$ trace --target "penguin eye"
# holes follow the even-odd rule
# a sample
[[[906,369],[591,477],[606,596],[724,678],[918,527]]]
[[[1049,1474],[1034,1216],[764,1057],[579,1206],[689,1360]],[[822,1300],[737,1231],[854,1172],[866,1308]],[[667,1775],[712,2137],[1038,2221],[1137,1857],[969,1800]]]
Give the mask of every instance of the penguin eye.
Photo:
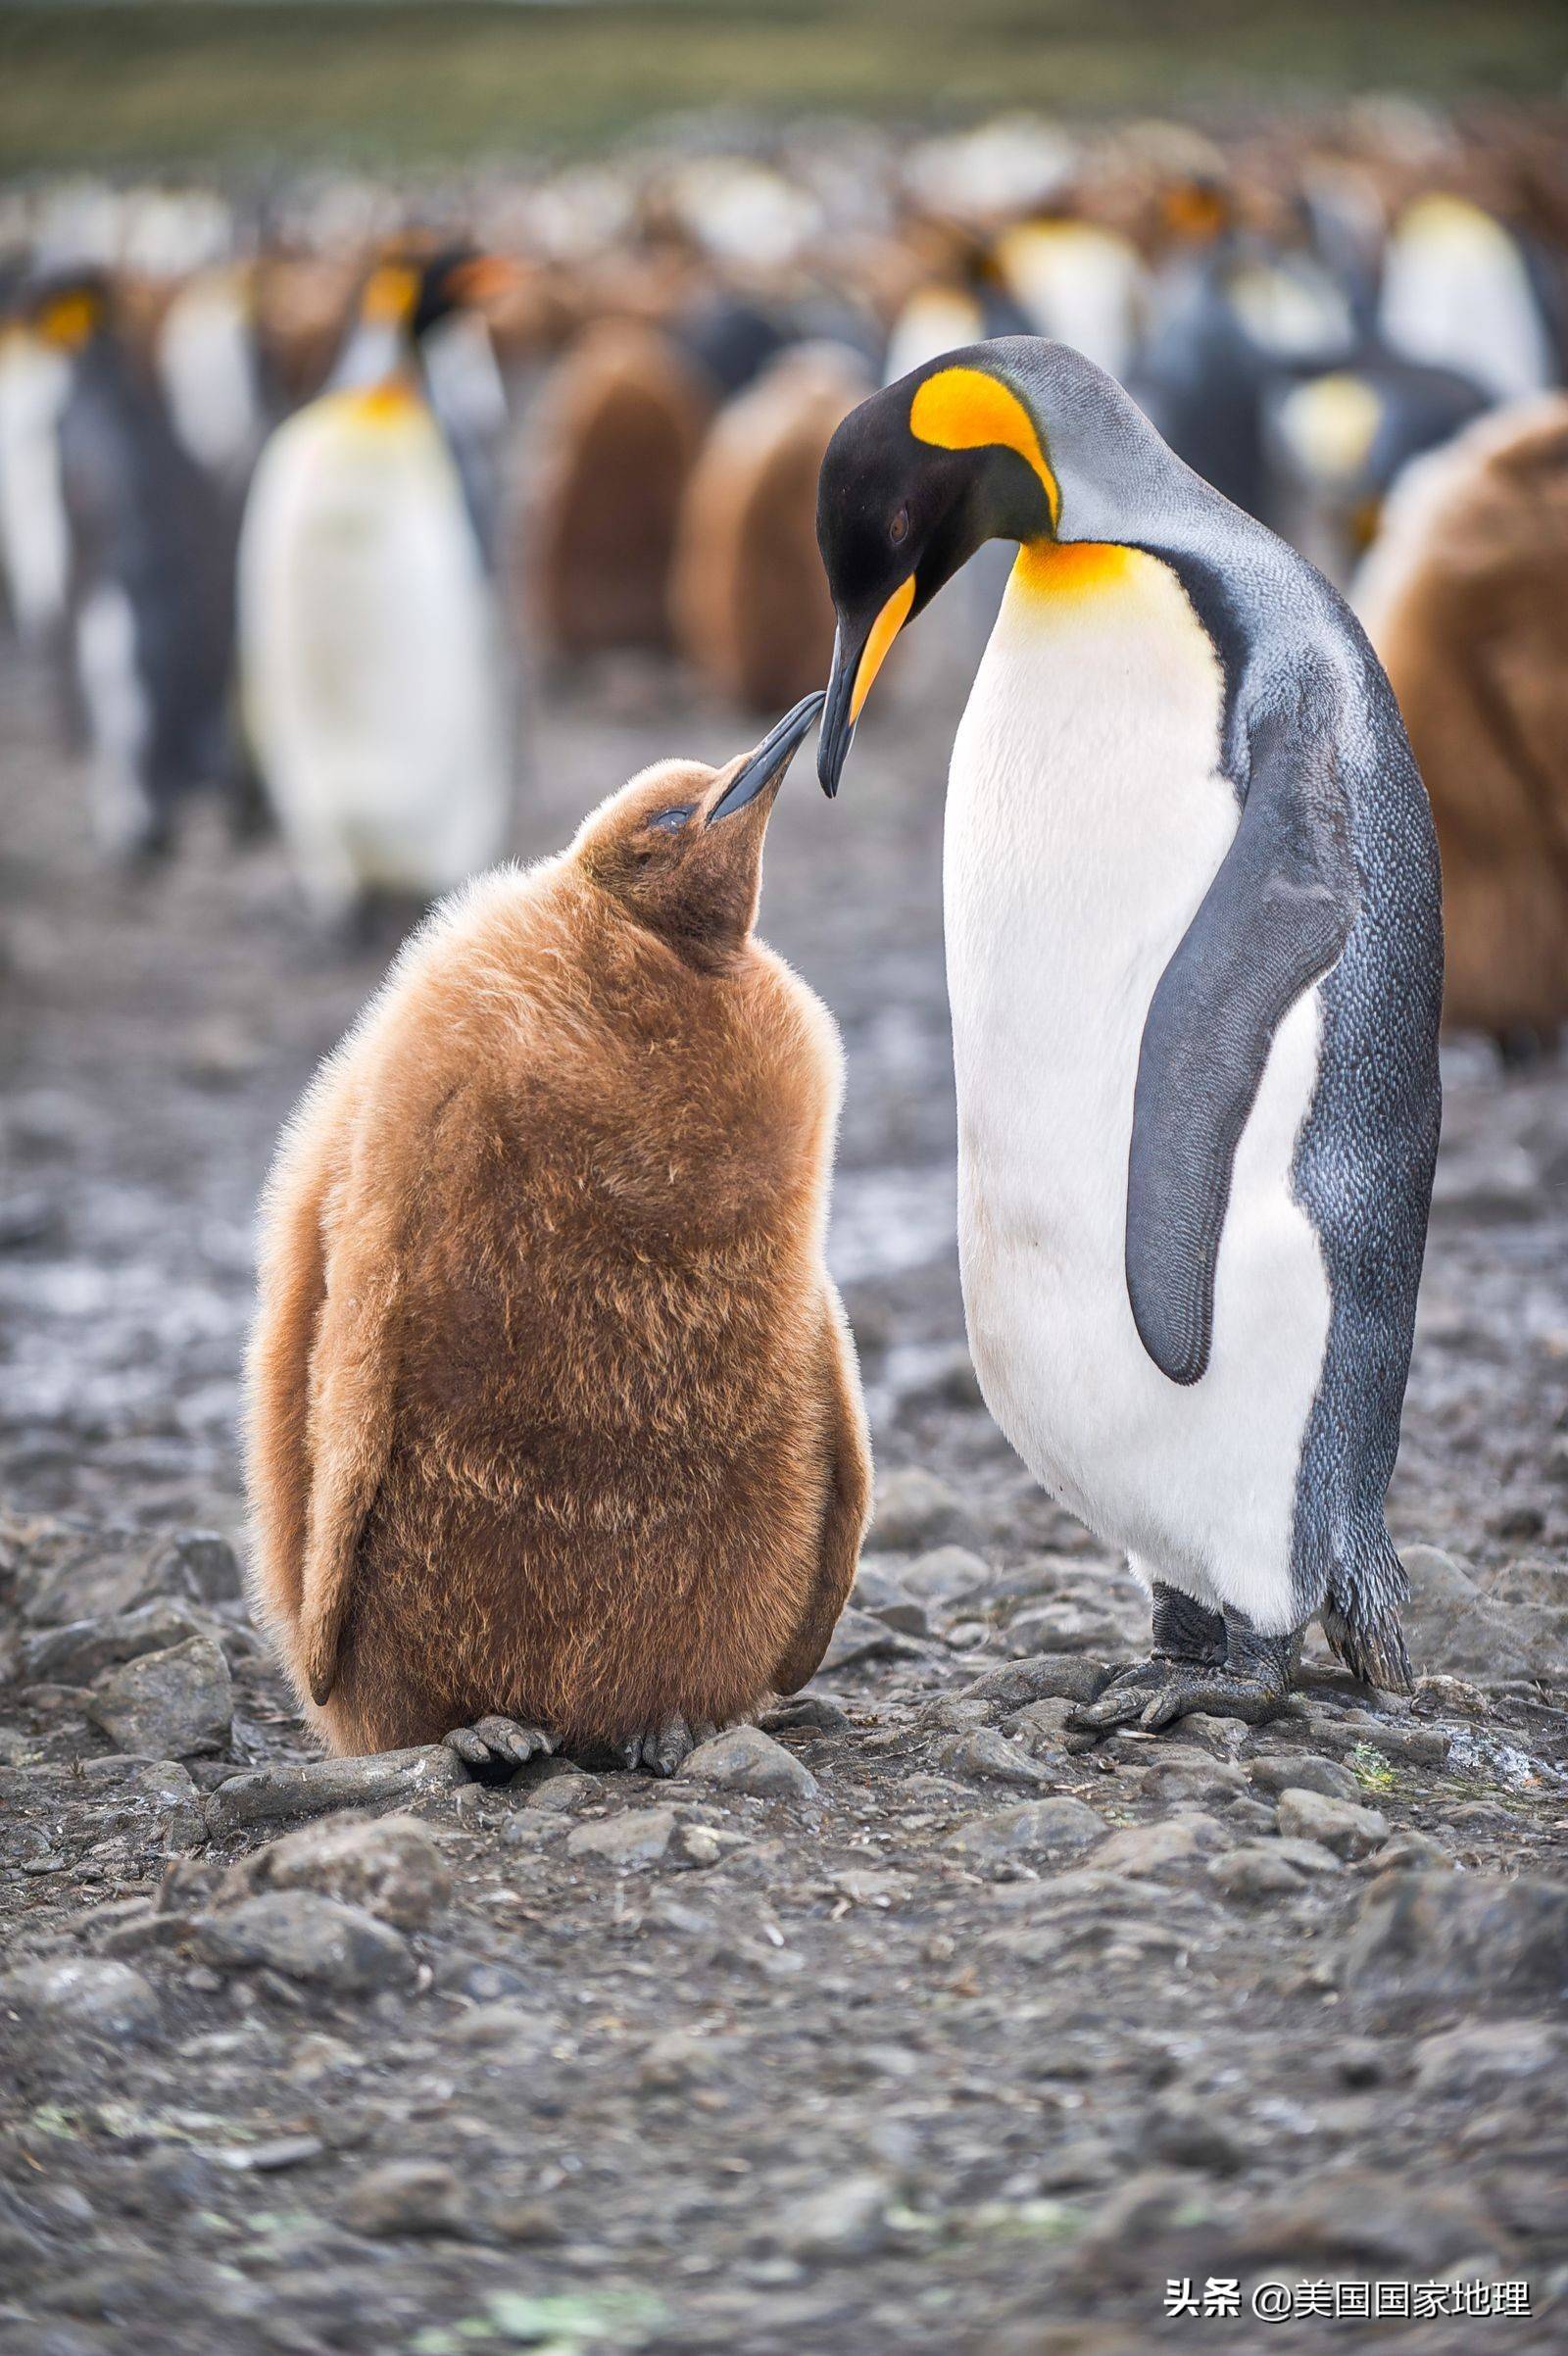
[[[650,829],[672,833],[684,827],[694,814],[695,806],[683,806],[664,810],[652,817],[648,822]]]
[[[895,546],[901,545],[907,536],[909,525],[909,515],[907,505],[900,507],[893,516],[888,526],[890,542]]]

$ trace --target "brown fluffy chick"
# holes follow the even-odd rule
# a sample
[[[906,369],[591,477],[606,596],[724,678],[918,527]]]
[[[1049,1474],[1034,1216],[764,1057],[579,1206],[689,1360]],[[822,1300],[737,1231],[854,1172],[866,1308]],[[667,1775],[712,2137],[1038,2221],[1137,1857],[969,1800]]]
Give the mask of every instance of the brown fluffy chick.
[[[675,761],[651,768],[599,808],[562,858],[489,875],[448,901],[406,949],[379,996],[318,1074],[285,1132],[265,1202],[260,1307],[248,1364],[248,1474],[254,1532],[253,1596],[324,1741],[346,1753],[449,1740],[466,1760],[514,1764],[536,1750],[605,1744],[668,1774],[703,1733],[801,1686],[816,1669],[853,1580],[868,1507],[870,1462],[854,1347],[822,1252],[843,1061],[834,1021],[809,989],[753,935],[766,817],[784,771],[821,705],[814,695],[747,760],[720,771]]]
[[[517,571],[524,584],[522,624],[555,657],[570,660],[623,647],[664,648],[669,644],[668,580],[681,499],[714,408],[714,396],[670,339],[654,326],[610,319],[587,331],[557,366],[527,429],[542,455],[521,529]]]
[[[801,694],[831,667],[835,618],[816,540],[816,484],[826,447],[842,418],[874,388],[856,357],[839,346],[811,345],[790,349],[719,414],[687,484],[672,562],[670,606],[677,648],[710,688],[754,710],[768,710]]]
[[[1381,533],[1354,586],[1355,604],[1392,681],[1432,804],[1443,858],[1446,1022],[1491,1032],[1509,1051],[1551,1037],[1568,1016],[1568,396],[1551,393],[1494,412],[1405,472],[1389,503]]]

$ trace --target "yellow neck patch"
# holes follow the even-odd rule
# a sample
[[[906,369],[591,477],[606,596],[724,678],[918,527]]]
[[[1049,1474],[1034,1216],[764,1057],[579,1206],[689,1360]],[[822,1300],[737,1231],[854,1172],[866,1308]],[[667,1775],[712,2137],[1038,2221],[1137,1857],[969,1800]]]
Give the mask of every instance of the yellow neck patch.
[[[1140,565],[1148,561],[1142,552],[1116,543],[1061,543],[1043,538],[1021,545],[1012,579],[1024,590],[1058,601],[1085,598],[1127,587]]]
[[[1060,489],[1045,456],[1035,424],[1019,398],[997,378],[976,368],[954,367],[928,377],[916,390],[910,407],[909,427],[915,438],[934,446],[953,450],[997,446],[1010,448],[1024,458],[1044,485],[1054,527],[1060,513]]]
[[[336,404],[339,418],[367,428],[384,428],[399,425],[421,412],[423,405],[418,389],[405,374],[391,374],[369,385],[344,388],[323,397]]]

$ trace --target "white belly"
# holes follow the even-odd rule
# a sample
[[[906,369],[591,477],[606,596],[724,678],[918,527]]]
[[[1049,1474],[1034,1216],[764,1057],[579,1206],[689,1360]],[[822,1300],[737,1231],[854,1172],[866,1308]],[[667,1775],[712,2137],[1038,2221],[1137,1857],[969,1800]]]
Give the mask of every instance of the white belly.
[[[247,719],[281,822],[311,890],[325,906],[367,884],[433,894],[451,887],[500,854],[506,817],[507,776],[499,622],[454,466],[426,410],[411,403],[379,421],[333,395],[297,416],[267,447],[253,485],[240,550],[240,643]]]
[[[1218,1262],[1211,1361],[1197,1386],[1173,1385],[1146,1354],[1132,1319],[1124,1269],[1127,1168],[1138,1055],[1151,996],[1235,835],[1238,804],[1217,766],[1222,688],[1217,663],[1173,574],[1150,559],[1128,558],[1105,579],[1054,593],[1015,575],[957,736],[952,767],[946,845],[947,938],[958,1098],[960,1255],[975,1360],[992,1413],[1039,1479],[1140,1568],[1251,1612],[1266,1629],[1288,1626],[1296,1470],[1326,1344],[1330,1297],[1316,1237],[1291,1192],[1290,1164],[1315,1078],[1320,1021],[1314,991],[1281,1024],[1239,1152]]]

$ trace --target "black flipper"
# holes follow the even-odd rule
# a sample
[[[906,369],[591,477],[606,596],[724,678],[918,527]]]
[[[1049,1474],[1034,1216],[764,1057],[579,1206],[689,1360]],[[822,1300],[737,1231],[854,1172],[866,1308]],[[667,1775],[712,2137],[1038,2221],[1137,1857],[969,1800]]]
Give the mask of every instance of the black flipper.
[[[1216,1264],[1236,1153],[1278,1025],[1297,999],[1336,961],[1353,923],[1359,894],[1344,796],[1336,774],[1332,698],[1304,680],[1293,708],[1271,708],[1249,725],[1249,776],[1241,822],[1228,853],[1156,988],[1146,1022],[1136,1084],[1127,1206],[1126,1278],[1135,1322],[1149,1355],[1173,1382],[1191,1385],[1203,1375],[1210,1350]]]

